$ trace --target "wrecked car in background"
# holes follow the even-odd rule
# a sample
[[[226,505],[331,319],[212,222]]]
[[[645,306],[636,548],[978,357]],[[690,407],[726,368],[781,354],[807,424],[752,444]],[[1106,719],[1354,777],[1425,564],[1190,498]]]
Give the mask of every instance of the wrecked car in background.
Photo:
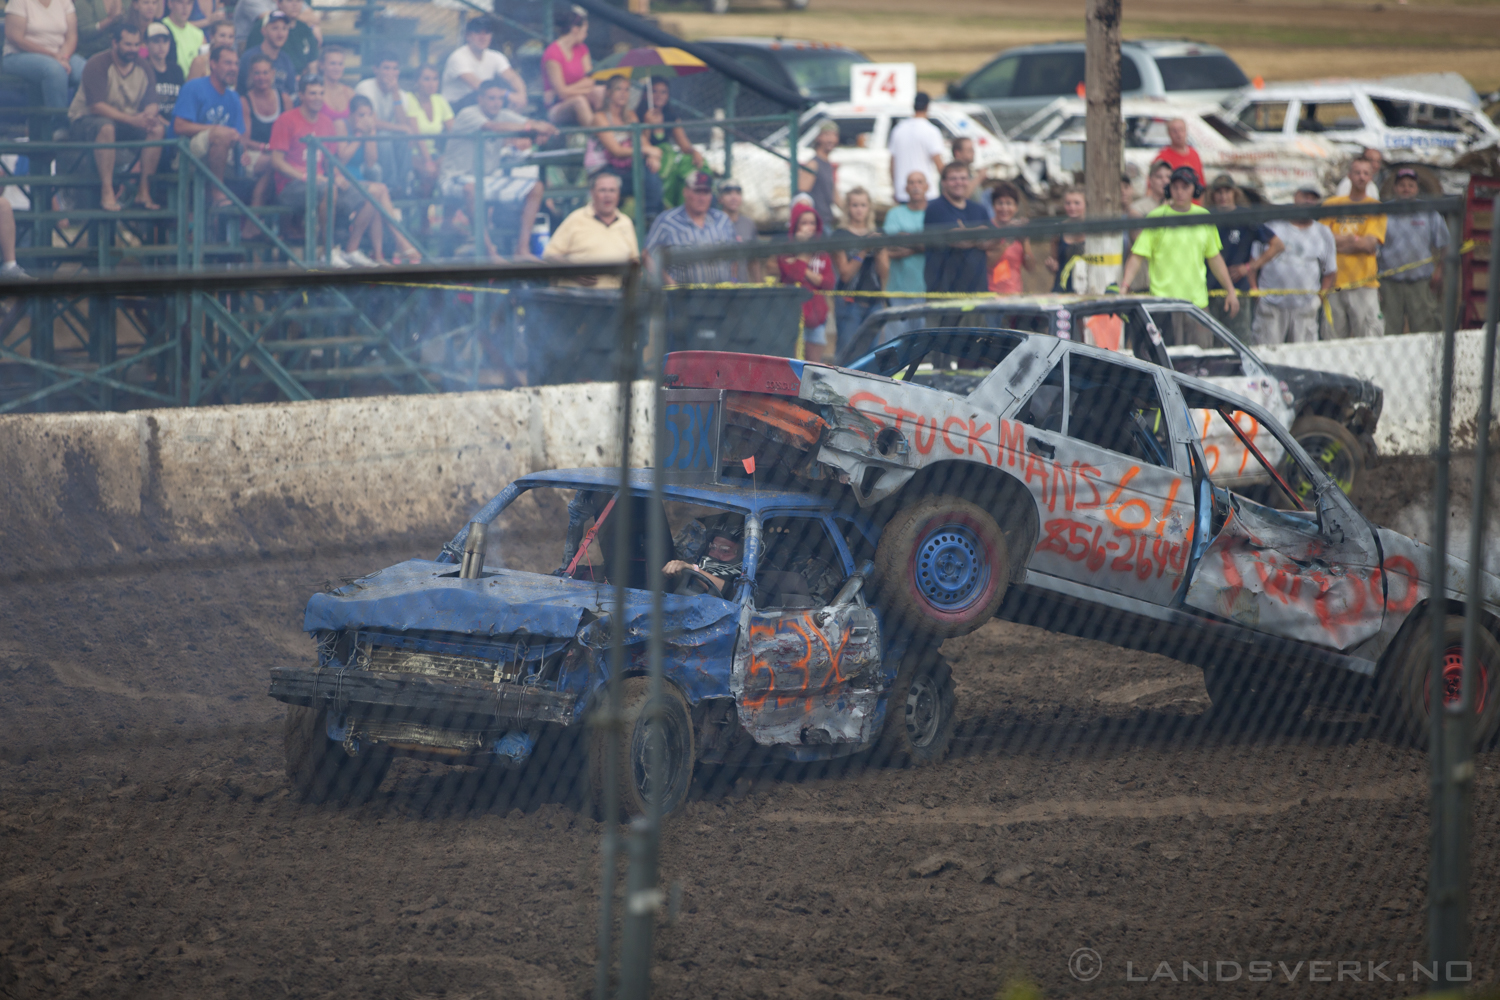
[[[1390,86],[1376,82],[1353,80],[1283,84],[1247,91],[1226,103],[1226,114],[1261,142],[1281,143],[1288,148],[1297,148],[1309,138],[1333,143],[1355,156],[1367,147],[1381,149],[1389,163],[1414,162],[1446,168],[1467,151],[1500,141],[1500,129],[1472,104],[1459,98]],[[1464,190],[1461,182],[1452,194]]]
[[[978,298],[891,306],[872,312],[858,330],[838,343],[837,363],[847,364],[903,333],[930,327],[978,327],[1011,329],[1051,335],[1130,354],[1245,395],[1268,409],[1347,495],[1356,496],[1367,467],[1376,457],[1374,437],[1383,407],[1383,390],[1372,382],[1342,374],[1267,363],[1204,310],[1186,301],[1145,296],[1049,294]],[[1198,413],[1211,474],[1230,487],[1265,481],[1235,437],[1220,423]],[[1274,462],[1282,457],[1273,442],[1267,442],[1267,457]],[[1259,433],[1253,422],[1241,416],[1248,433]],[[964,377],[952,374],[942,377],[951,381]]]
[[[1239,394],[1126,353],[1014,330],[930,329],[903,335],[840,367],[784,359],[705,352],[670,353],[665,360],[667,385],[723,391],[728,414],[722,460],[756,455],[758,464],[847,493],[881,528],[875,556],[874,600],[892,620],[940,639],[973,631],[998,612],[1053,627],[1080,621],[1100,623],[1100,639],[1148,635],[1151,647],[1199,665],[1217,709],[1244,708],[1284,697],[1290,682],[1373,679],[1380,713],[1399,719],[1415,739],[1426,733],[1430,598],[1447,599],[1445,681],[1453,694],[1462,665],[1461,620],[1467,566],[1450,558],[1446,579],[1432,582],[1428,547],[1368,521],[1266,408]],[[1478,731],[1487,739],[1500,723],[1499,579],[1484,575]],[[1215,422],[1236,439],[1258,476],[1211,459],[1208,443]]]
[[[556,773],[583,772],[580,785],[598,806],[608,782],[618,786],[625,815],[642,814],[655,787],[667,812],[683,802],[697,762],[736,762],[769,756],[805,762],[874,749],[877,757],[921,764],[942,758],[954,731],[954,691],[948,668],[933,648],[912,646],[867,605],[863,589],[876,538],[866,518],[819,496],[721,479],[713,469],[702,485],[673,483],[652,511],[650,471],[631,473],[628,525],[613,516],[620,484],[618,469],[583,469],[526,475],[501,491],[435,559],[411,559],[310,598],[303,627],[316,641],[316,665],[272,670],[269,696],[286,703],[286,773],[304,799],[349,801],[370,796],[396,754],[457,764],[520,765],[531,759]],[[647,645],[651,616],[645,541],[652,517],[671,521],[667,558],[694,564],[663,597],[665,638],[663,710],[659,727],[648,719]],[[604,728],[588,725],[610,682],[610,639],[619,615],[627,634],[622,689],[624,724],[616,774],[605,774]],[[717,401],[685,403],[683,456],[702,454],[697,438],[721,419]],[[625,605],[618,607],[606,567],[622,531],[630,549]],[[720,535],[740,547],[738,563],[709,561]],[[651,746],[661,748],[663,771],[651,769]]]
[[[1143,195],[1149,166],[1169,143],[1167,122],[1180,117],[1188,124],[1189,142],[1200,155],[1207,180],[1225,172],[1255,200],[1288,203],[1297,189],[1306,186],[1329,192],[1358,150],[1351,151],[1317,136],[1298,136],[1291,142],[1270,139],[1248,130],[1219,105],[1154,99],[1127,99],[1120,102],[1124,125],[1124,164],[1136,171],[1135,191]],[[1021,124],[1010,134],[1024,162],[1020,172],[1035,189],[1074,185],[1082,175],[1086,108],[1082,98],[1059,98]]]

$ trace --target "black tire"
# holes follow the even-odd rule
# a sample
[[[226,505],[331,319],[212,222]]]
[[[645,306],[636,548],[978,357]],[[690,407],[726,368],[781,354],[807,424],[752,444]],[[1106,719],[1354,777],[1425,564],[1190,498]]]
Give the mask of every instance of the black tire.
[[[888,695],[886,715],[875,754],[876,762],[889,766],[926,766],[942,760],[948,752],[956,729],[956,695],[949,665],[940,655],[909,655],[902,665]]]
[[[604,814],[605,789],[612,780],[618,790],[619,819],[626,821],[646,813],[652,781],[649,771],[649,746],[655,732],[648,719],[649,678],[629,677],[622,681],[622,742],[618,749],[614,774],[608,774],[605,764],[607,732],[601,725],[592,734],[589,763],[593,812],[601,819],[609,819]],[[691,784],[696,757],[695,733],[687,704],[679,691],[669,683],[664,683],[661,725],[664,774],[661,807],[664,816],[682,805]]]
[[[1410,630],[1396,653],[1387,663],[1381,677],[1378,709],[1383,716],[1392,717],[1404,738],[1419,746],[1426,746],[1429,740],[1430,726],[1428,707],[1430,692],[1431,623],[1424,611],[1418,610],[1422,617]],[[1479,628],[1475,637],[1481,660],[1475,669],[1477,714],[1474,731],[1476,747],[1483,748],[1493,741],[1500,727],[1500,643],[1487,630]],[[1462,667],[1463,616],[1447,615],[1443,622],[1444,672],[1448,689],[1456,694],[1458,670]]]
[[[946,495],[928,496],[896,513],[882,531],[875,557],[878,600],[894,624],[940,640],[972,633],[993,617],[1004,597],[1009,581],[1009,557],[1005,536],[990,513],[968,499]]]
[[[312,708],[289,705],[284,724],[284,747],[286,772],[295,794],[303,801],[311,803],[331,802],[342,805],[367,801],[374,795],[390,767],[390,755],[379,751],[353,758],[338,744],[329,739],[326,732],[326,707]]]
[[[1366,470],[1365,448],[1349,429],[1337,421],[1322,416],[1304,415],[1297,419],[1292,428],[1292,435],[1319,467],[1333,479],[1349,497],[1353,498],[1363,483]],[[1299,483],[1292,483],[1294,490],[1299,488]]]

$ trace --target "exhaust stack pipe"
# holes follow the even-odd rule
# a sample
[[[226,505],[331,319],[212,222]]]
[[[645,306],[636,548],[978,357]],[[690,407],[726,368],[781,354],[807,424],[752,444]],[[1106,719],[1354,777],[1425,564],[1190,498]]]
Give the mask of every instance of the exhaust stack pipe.
[[[459,578],[464,579],[477,579],[481,577],[487,552],[487,525],[482,522],[474,521],[469,524],[468,532],[465,540]]]

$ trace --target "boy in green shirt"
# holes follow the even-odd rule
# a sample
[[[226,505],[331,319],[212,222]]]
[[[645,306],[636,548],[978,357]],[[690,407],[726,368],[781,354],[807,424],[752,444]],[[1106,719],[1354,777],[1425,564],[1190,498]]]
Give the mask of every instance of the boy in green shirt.
[[[1225,308],[1229,316],[1237,315],[1240,304],[1221,254],[1222,247],[1217,228],[1212,225],[1145,229],[1133,245],[1118,287],[1129,288],[1143,261],[1150,261],[1150,295],[1187,300],[1205,309],[1209,303],[1204,261],[1226,291]],[[1208,214],[1207,209],[1192,202],[1203,190],[1190,166],[1173,170],[1169,184],[1169,201],[1148,213],[1147,218],[1191,214]]]

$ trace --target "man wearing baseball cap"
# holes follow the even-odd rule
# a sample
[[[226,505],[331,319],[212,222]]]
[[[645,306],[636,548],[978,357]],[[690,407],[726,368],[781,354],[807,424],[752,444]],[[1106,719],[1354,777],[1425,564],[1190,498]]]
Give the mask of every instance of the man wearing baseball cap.
[[[297,89],[297,72],[290,58],[284,50],[289,35],[291,19],[280,10],[274,10],[266,17],[262,27],[262,39],[259,45],[248,48],[241,60],[237,90],[241,95],[249,92],[249,76],[253,57],[257,52],[265,54],[271,63],[275,79],[275,89],[283,94],[286,104],[292,104]]]
[[[1448,228],[1437,212],[1389,216],[1386,225],[1386,239],[1378,255],[1380,272],[1396,271],[1381,280],[1379,292],[1386,336],[1407,332],[1429,332],[1441,329],[1437,293],[1442,285],[1444,274],[1442,255],[1449,242]],[[1421,193],[1419,174],[1414,167],[1404,166],[1395,170],[1394,193],[1398,200],[1414,199]]]
[[[683,204],[659,214],[647,234],[646,251],[667,246],[688,246],[740,242],[733,223],[723,211],[713,207],[713,179],[711,174],[700,170],[690,175],[684,184]],[[728,282],[735,278],[729,261],[709,261],[671,267],[665,276],[667,282],[696,284]]]
[[[1154,296],[1184,299],[1206,310],[1209,300],[1204,263],[1225,290],[1224,309],[1229,318],[1238,314],[1241,305],[1222,255],[1222,245],[1217,228],[1211,225],[1144,229],[1133,245],[1118,287],[1129,288],[1141,266],[1150,261],[1150,294]],[[1210,214],[1193,200],[1204,192],[1191,166],[1174,168],[1168,187],[1169,201],[1147,214],[1147,218]],[[1190,336],[1208,346],[1206,331],[1173,330],[1175,343],[1182,343]]]

